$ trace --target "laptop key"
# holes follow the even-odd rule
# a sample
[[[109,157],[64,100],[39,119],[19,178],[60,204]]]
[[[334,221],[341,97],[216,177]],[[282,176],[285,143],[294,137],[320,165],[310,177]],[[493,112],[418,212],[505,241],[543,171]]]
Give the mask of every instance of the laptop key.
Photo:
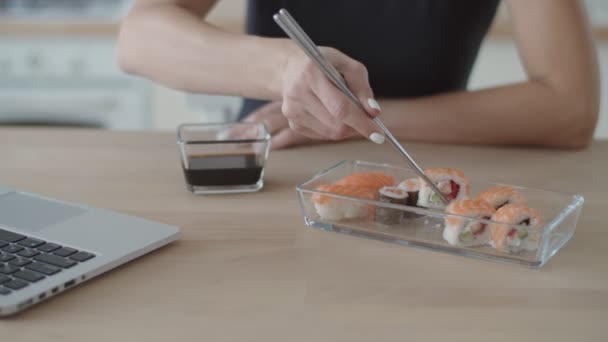
[[[79,262],[83,262],[95,257],[95,255],[87,252],[80,251],[80,252],[74,254],[68,257],[71,259],[75,260]]]
[[[31,238],[28,237],[28,238],[22,240],[18,242],[19,245],[30,248],[34,248],[43,244],[44,244],[44,241],[42,240]]]
[[[61,269],[57,267],[53,266],[40,262],[35,262],[25,266],[25,268],[34,271],[47,275],[52,275],[57,273],[61,271]]]
[[[2,264],[4,265],[0,265],[0,273],[5,274],[11,274],[20,270],[20,268],[13,265],[7,264]]]
[[[0,284],[1,284],[10,280],[12,279],[8,276],[3,274],[0,274]]]
[[[29,282],[36,282],[41,280],[45,278],[45,276],[41,274],[28,270],[22,270],[13,274],[12,276],[19,279],[25,280]]]
[[[0,248],[6,246],[8,243],[9,242],[3,241],[0,240]]]
[[[17,253],[17,255],[28,258],[30,258],[36,255],[40,254],[40,252],[33,249],[25,249]]]
[[[3,286],[14,290],[18,290],[23,288],[29,285],[29,283],[25,281],[18,279],[14,279],[10,281],[3,284]]]
[[[13,244],[9,245],[8,245],[2,248],[2,251],[9,253],[15,253],[20,251],[24,249],[23,247]]]
[[[31,260],[27,258],[19,257],[20,258],[15,258],[9,261],[8,263],[10,264],[18,267],[22,267],[32,262]]]
[[[2,287],[0,287],[0,295],[10,295],[8,294],[12,293],[9,289]]]
[[[0,253],[0,262],[5,262],[15,258],[15,256],[11,254],[5,253]]]
[[[56,250],[60,248],[61,248],[61,246],[57,244],[53,243],[46,243],[42,245],[37,247],[36,249],[42,252],[48,253]]]
[[[13,243],[21,240],[26,238],[26,236],[8,231],[3,229],[0,229],[0,240],[7,241],[5,242]]]
[[[77,264],[77,262],[56,255],[43,253],[33,257],[34,260],[43,262],[56,266],[63,268],[68,268],[73,266]]]
[[[76,249],[68,247],[63,247],[53,252],[53,254],[63,257],[66,257],[75,253],[78,252]]]

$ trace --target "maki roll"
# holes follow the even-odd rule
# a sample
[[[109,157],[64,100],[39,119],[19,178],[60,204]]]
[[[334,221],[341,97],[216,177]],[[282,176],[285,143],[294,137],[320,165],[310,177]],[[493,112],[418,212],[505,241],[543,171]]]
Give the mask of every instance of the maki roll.
[[[425,171],[425,175],[429,178],[449,201],[464,199],[468,198],[469,194],[469,184],[467,179],[462,171],[454,168],[433,168]],[[419,178],[420,185],[420,189],[418,197],[418,206],[437,209],[443,209],[445,206],[439,197],[425,181]]]
[[[452,202],[446,207],[445,226],[443,233],[443,237],[449,244],[453,245],[470,247],[471,246],[479,246],[487,244],[489,235],[489,230],[485,224],[476,220],[471,220],[466,218],[490,220],[495,213],[495,209],[485,200],[475,199],[473,200],[465,199],[463,200],[456,200]]]
[[[496,210],[508,204],[526,204],[523,198],[513,187],[505,186],[496,186],[488,189],[478,195],[477,198],[485,200],[491,204]]]
[[[403,190],[407,192],[408,196],[406,205],[411,206],[416,206],[418,201],[418,196],[420,188],[420,180],[416,177],[407,179],[399,184],[398,187]]]
[[[350,219],[368,217],[373,213],[373,207],[367,204],[357,202],[356,200],[350,200],[333,197],[329,195],[315,193],[312,197],[316,212],[322,219],[331,220],[335,220]],[[317,187],[316,190],[339,195],[360,198],[370,200],[376,200],[378,196],[376,192],[368,188],[362,188],[357,186],[351,185],[324,184]]]
[[[540,232],[538,228],[542,222],[539,213],[534,209],[522,204],[507,204],[496,211],[492,218],[495,223],[490,226],[490,243],[492,247],[502,252],[514,253],[519,251],[523,248],[532,250],[537,248],[538,240]]]
[[[407,206],[411,206],[416,207],[418,203],[419,192],[420,188],[420,183],[419,178],[416,177],[407,179],[399,184],[398,187],[406,191],[408,195],[406,203]],[[405,211],[404,210],[403,217],[407,219],[411,219],[416,218],[422,216],[422,215],[413,212]]]
[[[385,186],[379,190],[379,201],[395,204],[406,205],[408,197],[408,193],[401,188]],[[400,223],[403,214],[402,210],[377,206],[375,212],[375,221],[385,225],[394,225]]]

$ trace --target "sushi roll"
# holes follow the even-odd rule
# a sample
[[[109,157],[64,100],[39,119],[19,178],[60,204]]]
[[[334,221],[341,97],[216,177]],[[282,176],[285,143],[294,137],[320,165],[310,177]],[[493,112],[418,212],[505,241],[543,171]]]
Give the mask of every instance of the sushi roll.
[[[540,234],[539,226],[542,222],[539,213],[534,209],[522,204],[507,204],[496,211],[492,218],[495,223],[490,226],[490,243],[492,247],[502,252],[514,253],[519,251],[523,248],[532,250],[537,248],[538,241]],[[524,227],[529,226],[530,228]]]
[[[418,196],[420,188],[420,183],[419,178],[416,177],[407,179],[399,184],[398,187],[403,190],[407,192],[408,196],[406,204],[410,206],[416,206],[418,201]]]
[[[381,188],[379,192],[379,201],[395,204],[406,205],[408,197],[408,193],[402,189],[395,187],[384,186],[386,187]],[[388,225],[400,224],[403,213],[402,210],[377,206],[375,212],[375,221],[381,224]]]
[[[394,177],[381,173],[354,173],[339,180],[334,184],[339,185],[353,185],[362,188],[368,188],[372,189],[377,192],[384,186],[394,186]]]
[[[373,207],[367,204],[361,203],[354,200],[348,200],[334,197],[324,194],[315,193],[312,198],[316,212],[322,219],[339,221],[337,220],[350,219],[367,217],[373,215]],[[376,200],[378,196],[376,191],[368,188],[363,188],[353,185],[324,184],[317,187],[316,190],[339,195],[360,198],[370,200]]]
[[[406,191],[408,195],[406,205],[416,207],[418,202],[418,198],[420,187],[420,183],[419,178],[416,177],[407,179],[399,184],[398,187]],[[405,211],[404,210],[403,217],[407,219],[411,219],[423,216],[413,212]]]
[[[513,187],[505,186],[496,186],[488,189],[478,195],[477,198],[485,200],[491,204],[496,210],[508,204],[526,204],[523,198]]]
[[[449,244],[453,245],[470,247],[473,246],[479,246],[487,244],[489,236],[489,230],[485,223],[479,222],[476,220],[470,220],[464,217],[476,219],[490,220],[495,213],[495,209],[486,200],[475,199],[473,200],[465,199],[463,200],[456,200],[452,202],[446,207],[445,226],[443,233],[443,237]],[[449,214],[458,215],[453,217]]]
[[[464,199],[468,198],[469,194],[469,184],[467,179],[461,170],[450,168],[433,168],[425,171],[425,175],[431,180],[448,200],[449,201]],[[425,181],[419,178],[420,185],[420,189],[418,197],[418,205],[426,208],[443,209],[445,206],[439,197]]]

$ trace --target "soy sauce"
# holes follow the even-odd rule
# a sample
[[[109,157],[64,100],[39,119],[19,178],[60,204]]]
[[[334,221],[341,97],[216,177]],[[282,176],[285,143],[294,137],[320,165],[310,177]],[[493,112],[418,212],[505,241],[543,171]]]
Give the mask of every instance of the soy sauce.
[[[190,156],[188,159],[188,168],[184,170],[185,179],[190,184],[194,186],[225,186],[248,185],[254,184],[259,181],[263,168],[259,165],[255,154],[242,154],[238,155],[218,155]]]

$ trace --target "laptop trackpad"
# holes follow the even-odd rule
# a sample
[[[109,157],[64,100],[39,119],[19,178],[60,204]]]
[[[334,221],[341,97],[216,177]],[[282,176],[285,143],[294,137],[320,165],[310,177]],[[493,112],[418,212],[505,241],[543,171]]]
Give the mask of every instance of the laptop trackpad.
[[[12,193],[0,197],[0,224],[3,224],[24,230],[37,231],[70,218],[74,217],[86,212],[86,209],[81,208],[21,193]]]

